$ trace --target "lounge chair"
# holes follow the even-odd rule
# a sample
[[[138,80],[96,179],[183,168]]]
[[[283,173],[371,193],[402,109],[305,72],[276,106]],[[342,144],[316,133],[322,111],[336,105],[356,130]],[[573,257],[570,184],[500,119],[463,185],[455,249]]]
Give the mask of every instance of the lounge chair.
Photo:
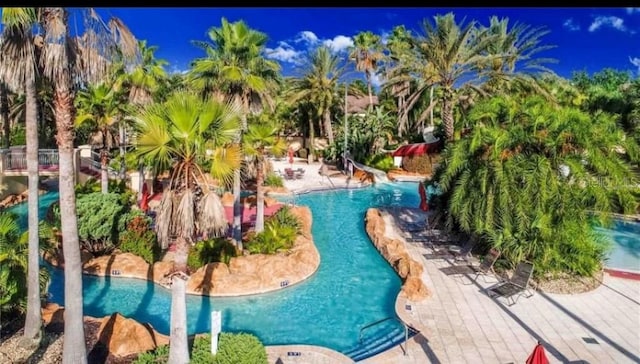
[[[460,246],[459,244],[439,245],[431,243],[426,244],[433,252],[429,254],[422,255],[428,260],[433,259],[438,259],[449,260],[455,263],[460,261],[467,262],[470,257],[472,249],[475,245],[475,241],[471,239],[466,242],[464,246]]]
[[[500,255],[500,253],[496,248],[491,248],[478,265],[472,264],[453,266],[441,268],[440,270],[447,275],[473,275],[475,276],[470,280],[475,281],[481,276],[485,277],[491,275],[496,278],[497,276],[494,271],[493,267]]]
[[[529,283],[532,276],[534,265],[529,262],[520,262],[517,266],[513,276],[508,280],[497,284],[488,288],[487,293],[491,298],[503,297],[507,299],[507,304],[510,306],[515,304],[521,295],[525,295],[525,297],[530,298],[533,294],[529,289]]]

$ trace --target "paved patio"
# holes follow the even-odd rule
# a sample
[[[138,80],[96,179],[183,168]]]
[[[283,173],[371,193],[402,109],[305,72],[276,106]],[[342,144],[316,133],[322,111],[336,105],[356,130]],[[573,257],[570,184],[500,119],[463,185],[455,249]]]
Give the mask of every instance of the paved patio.
[[[640,363],[640,281],[604,276],[603,284],[595,290],[583,294],[566,295],[537,292],[530,298],[521,297],[514,306],[507,306],[503,299],[491,299],[482,290],[494,283],[481,277],[476,283],[465,277],[446,276],[440,269],[452,264],[445,260],[427,260],[422,256],[429,251],[419,243],[405,243],[412,258],[423,263],[425,269],[422,278],[433,294],[430,298],[418,303],[397,299],[396,309],[401,319],[423,332],[408,343],[406,357],[401,346],[363,361],[363,363],[524,363],[538,341],[544,345],[551,363]],[[387,227],[395,229],[387,233],[402,238],[392,216],[386,215]]]

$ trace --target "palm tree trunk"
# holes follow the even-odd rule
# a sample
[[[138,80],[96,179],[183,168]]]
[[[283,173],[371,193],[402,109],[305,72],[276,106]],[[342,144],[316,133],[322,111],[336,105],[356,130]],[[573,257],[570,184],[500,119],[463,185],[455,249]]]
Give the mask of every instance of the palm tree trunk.
[[[120,121],[119,126],[119,145],[121,161],[120,172],[120,179],[123,180],[126,178],[126,173],[125,152],[125,130],[121,122]]]
[[[371,75],[369,71],[367,70],[365,74],[366,76],[368,89],[369,103],[368,109],[371,110],[373,106],[372,89],[371,79]]]
[[[323,111],[323,116],[326,134],[327,134],[328,142],[329,145],[332,145],[334,141],[334,137],[332,127],[330,110],[331,109],[327,108]]]
[[[256,175],[257,193],[256,221],[255,226],[255,232],[258,233],[262,232],[264,229],[264,162],[262,154],[257,158],[259,158]]]
[[[74,118],[73,95],[71,89],[71,77],[67,70],[57,81],[54,97],[55,116],[57,129],[57,140],[59,151],[59,191],[61,226],[63,245],[65,288],[64,289],[65,304],[63,355],[63,364],[87,364],[87,359],[84,330],[83,313],[82,268],[76,210],[74,171],[74,151],[73,147],[74,133]]]
[[[310,112],[309,115],[309,149],[308,162],[311,163],[314,161],[315,155],[315,145],[314,141],[315,137],[315,131],[313,119],[313,118]]]
[[[187,270],[187,259],[189,251],[189,244],[183,237],[179,237],[176,241],[176,248],[174,264],[174,270],[179,273],[173,275],[171,288],[172,294],[171,312],[170,333],[170,344],[168,364],[189,364],[189,357],[187,327],[186,290],[186,281],[184,280]]]
[[[454,119],[453,114],[452,91],[448,88],[444,88],[443,92],[442,109],[442,117],[445,131],[445,135],[448,141],[452,141],[454,138]]]
[[[2,121],[3,135],[3,140],[5,148],[10,148],[10,121],[8,99],[8,88],[4,82],[0,82],[0,117]]]
[[[23,338],[36,348],[40,342],[42,325],[41,316],[39,265],[39,221],[38,217],[39,205],[38,196],[39,186],[38,135],[38,109],[35,80],[31,77],[25,84],[26,106],[25,114],[26,128],[26,157],[28,180],[28,278],[27,311]]]
[[[103,149],[101,152],[101,157],[100,155],[101,163],[101,191],[104,195],[108,193],[108,159],[107,152]]]

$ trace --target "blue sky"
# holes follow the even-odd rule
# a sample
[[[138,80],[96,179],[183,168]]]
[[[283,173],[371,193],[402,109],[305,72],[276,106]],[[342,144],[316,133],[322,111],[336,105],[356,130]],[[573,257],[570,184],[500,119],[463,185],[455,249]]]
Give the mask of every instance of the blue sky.
[[[295,63],[300,61],[306,50],[319,44],[328,44],[338,52],[352,43],[352,37],[360,31],[369,30],[383,36],[395,26],[402,24],[409,30],[419,30],[423,19],[453,11],[458,19],[475,20],[486,25],[490,16],[508,17],[511,23],[518,21],[533,26],[545,26],[551,32],[543,37],[543,43],[557,46],[540,55],[557,59],[558,63],[549,66],[562,77],[570,77],[572,71],[583,70],[592,73],[607,67],[633,71],[636,76],[640,68],[640,8],[100,8],[99,12],[105,19],[112,15],[121,18],[139,39],[146,39],[148,44],[159,46],[156,57],[166,59],[170,64],[166,69],[171,72],[188,70],[190,61],[203,55],[200,49],[191,44],[191,40],[208,40],[206,33],[209,28],[220,26],[222,16],[231,21],[244,20],[251,28],[264,32],[269,36],[268,56],[281,62],[285,74],[291,73]]]

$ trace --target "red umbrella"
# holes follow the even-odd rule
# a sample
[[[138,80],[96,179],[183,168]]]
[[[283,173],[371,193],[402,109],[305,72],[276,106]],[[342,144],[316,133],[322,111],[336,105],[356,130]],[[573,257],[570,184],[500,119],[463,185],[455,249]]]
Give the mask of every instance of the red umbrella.
[[[539,341],[538,343],[531,354],[526,360],[526,364],[549,364],[549,360],[547,359],[545,351],[543,346]]]
[[[428,207],[426,195],[426,191],[423,183],[421,182],[420,181],[418,189],[419,193],[421,199],[419,208],[424,211],[428,211]]]
[[[145,212],[147,211],[149,207],[148,204],[150,196],[147,185],[145,182],[143,185],[142,192],[142,196],[140,204],[140,209]]]
[[[290,164],[293,164],[294,152],[292,148],[290,147],[289,146],[288,153],[288,160]]]

